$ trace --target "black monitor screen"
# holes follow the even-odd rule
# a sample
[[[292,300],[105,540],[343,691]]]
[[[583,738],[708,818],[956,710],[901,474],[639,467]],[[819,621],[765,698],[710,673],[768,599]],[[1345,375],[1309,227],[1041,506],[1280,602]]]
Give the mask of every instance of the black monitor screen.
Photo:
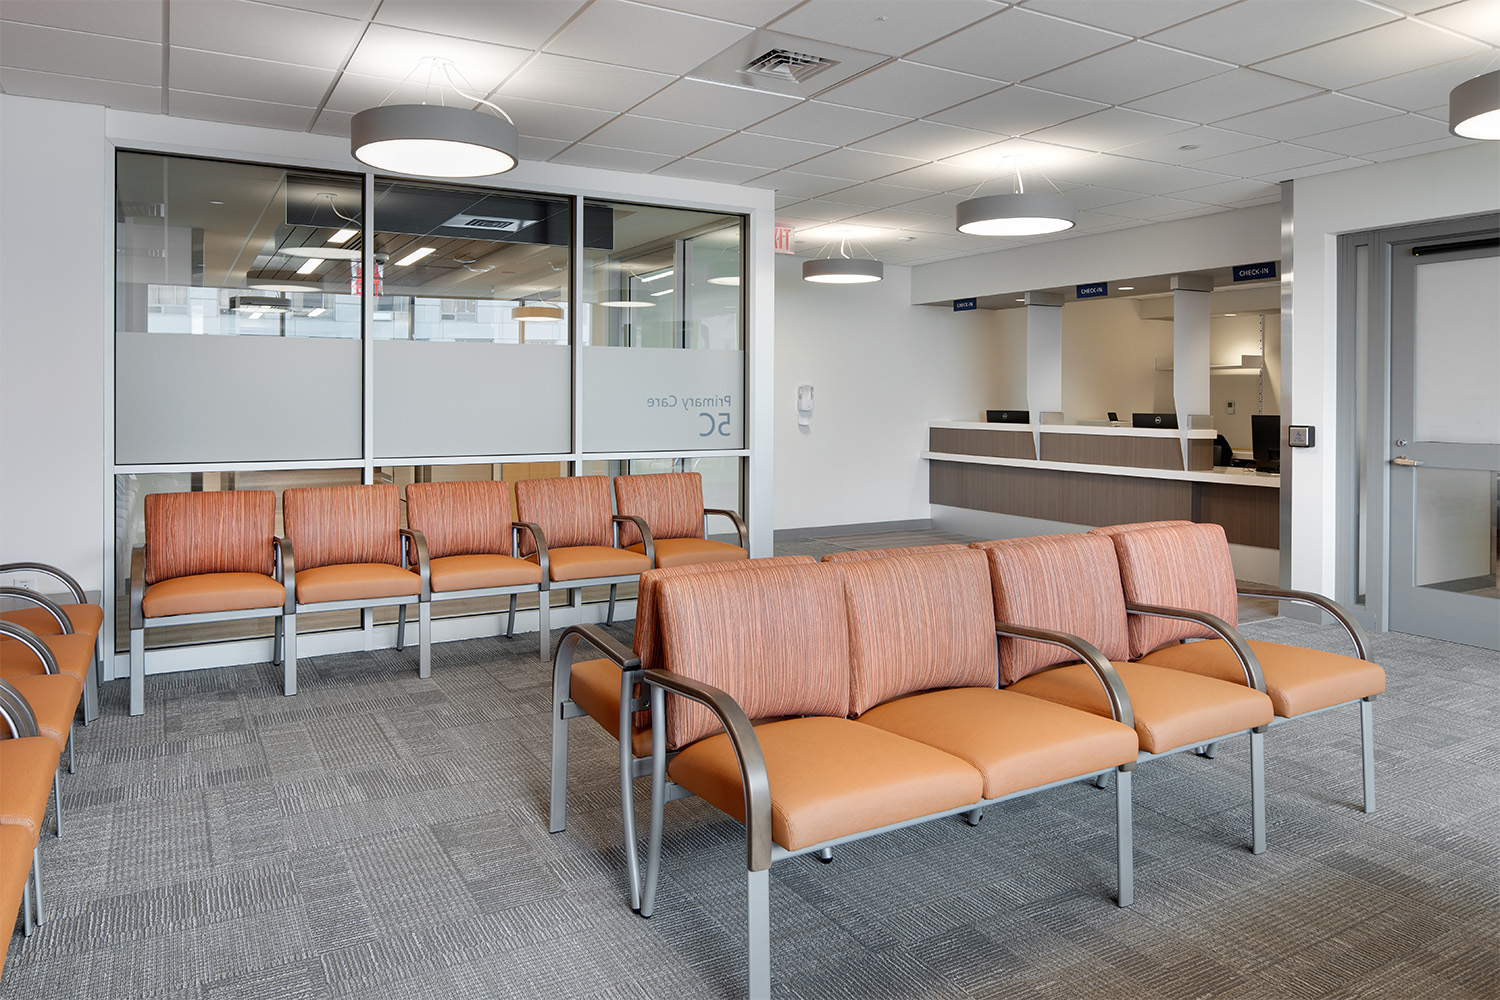
[[[1176,412],[1166,413],[1138,413],[1132,413],[1132,428],[1153,428],[1176,429],[1178,425]]]
[[[1265,471],[1279,471],[1280,441],[1280,416],[1276,414],[1251,414],[1252,432],[1252,448],[1256,468]]]
[[[1029,410],[986,410],[986,422],[997,423],[1030,424]]]

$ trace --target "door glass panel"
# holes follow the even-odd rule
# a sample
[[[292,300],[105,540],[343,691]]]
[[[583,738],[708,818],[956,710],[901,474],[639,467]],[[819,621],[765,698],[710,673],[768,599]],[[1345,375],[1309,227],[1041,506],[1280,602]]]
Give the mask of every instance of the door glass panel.
[[[1496,587],[1496,562],[1500,547],[1500,537],[1497,533],[1497,489],[1500,479],[1493,471],[1424,467],[1416,469],[1414,586],[1491,598],[1500,597]]]
[[[1497,333],[1497,318],[1500,314],[1500,256],[1493,255],[1463,260],[1418,262],[1415,278],[1414,423],[1412,440],[1459,443],[1500,444],[1500,337]]]

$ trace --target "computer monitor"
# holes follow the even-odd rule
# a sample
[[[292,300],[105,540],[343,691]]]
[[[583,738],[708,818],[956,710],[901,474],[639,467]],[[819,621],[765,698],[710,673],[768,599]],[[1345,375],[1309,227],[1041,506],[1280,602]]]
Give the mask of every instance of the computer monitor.
[[[1177,416],[1175,412],[1159,413],[1132,413],[1132,428],[1149,428],[1172,429],[1178,428]]]
[[[1280,414],[1251,414],[1252,434],[1252,446],[1255,468],[1260,471],[1279,472],[1280,444]]]
[[[1107,411],[1107,419],[1111,422],[1118,422],[1119,418],[1116,411]]]
[[[1029,410],[986,410],[986,422],[995,423],[1030,424]]]

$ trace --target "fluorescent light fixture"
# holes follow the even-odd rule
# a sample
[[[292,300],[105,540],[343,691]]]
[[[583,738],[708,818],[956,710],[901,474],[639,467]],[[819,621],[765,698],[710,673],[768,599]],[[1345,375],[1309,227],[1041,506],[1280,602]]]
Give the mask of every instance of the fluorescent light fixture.
[[[280,276],[279,269],[271,268],[260,268],[247,271],[246,282],[248,288],[260,291],[290,292],[303,291],[323,291],[323,285],[319,281]]]
[[[671,276],[676,272],[670,268],[650,275],[642,276],[640,280],[647,283],[653,282],[663,278]]]
[[[313,257],[315,258],[308,258],[296,272],[297,274],[306,275],[311,274],[319,267],[325,263],[325,259]]]
[[[1121,285],[1117,287],[1117,291],[1127,291],[1134,290],[1136,286],[1127,286]]]
[[[674,288],[666,288],[659,291],[649,293],[651,297],[658,297],[674,293]]]
[[[264,296],[240,295],[231,297],[229,304],[230,309],[239,312],[253,313],[252,319],[269,312],[287,312],[291,310],[291,304],[289,299],[279,296]]]
[[[343,260],[359,260],[362,256],[362,251],[358,249],[330,246],[294,246],[280,248],[276,252],[286,256],[305,258],[313,258]]]
[[[265,315],[264,311],[257,311],[249,314],[248,319],[255,320],[261,319]]]
[[[519,136],[516,126],[498,106],[459,86],[452,61],[438,57],[424,57],[407,79],[426,67],[429,89],[435,84],[444,89],[438,71],[446,81],[446,88],[468,101],[488,106],[495,114],[444,104],[385,105],[358,112],[351,121],[350,144],[353,157],[374,168],[408,174],[441,177],[477,177],[502,173],[516,167]]]
[[[327,242],[333,244],[342,244],[346,242],[359,232],[353,229],[341,229],[331,236]]]
[[[395,262],[395,266],[407,266],[423,259],[435,251],[435,247],[426,247],[415,250]]]
[[[316,318],[326,313],[327,309],[323,307],[317,307],[308,313],[308,318]]]
[[[1450,92],[1450,132],[1461,137],[1485,140],[1500,140],[1500,68],[1481,75],[1458,85]]]

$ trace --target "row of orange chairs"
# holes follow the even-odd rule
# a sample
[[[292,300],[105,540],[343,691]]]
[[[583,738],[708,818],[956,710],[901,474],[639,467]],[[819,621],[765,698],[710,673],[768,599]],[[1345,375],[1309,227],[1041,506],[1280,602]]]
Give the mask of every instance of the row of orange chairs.
[[[701,477],[696,473],[615,476],[613,508],[607,476],[523,480],[515,484],[516,516],[512,517],[509,484],[502,482],[417,483],[405,488],[407,528],[400,528],[399,496],[393,484],[286,489],[282,496],[284,538],[274,535],[275,495],[269,491],[165,493],[145,497],[145,543],[132,554],[130,595],[130,714],[144,713],[145,628],[264,617],[275,618],[274,662],[282,665],[285,694],[296,694],[296,615],[302,613],[385,606],[398,606],[397,648],[404,646],[407,605],[418,605],[419,676],[429,677],[431,602],[459,598],[510,597],[506,636],[513,634],[517,595],[538,593],[540,658],[550,658],[549,591],[609,585],[608,621],[613,621],[616,587],[655,567],[748,558],[747,527],[735,511],[704,508]],[[739,546],[706,538],[704,524],[709,514],[727,516],[738,533]]]

